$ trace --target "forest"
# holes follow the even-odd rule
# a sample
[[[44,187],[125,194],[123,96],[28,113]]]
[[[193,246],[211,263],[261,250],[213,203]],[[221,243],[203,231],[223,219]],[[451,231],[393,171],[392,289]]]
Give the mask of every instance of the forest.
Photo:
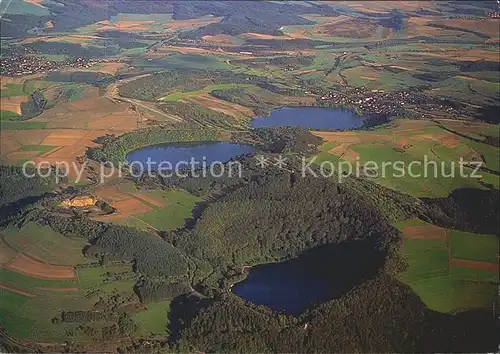
[[[215,85],[220,84],[236,84],[254,85],[272,92],[294,96],[303,95],[300,90],[281,85],[278,80],[262,76],[248,75],[226,70],[191,70],[172,70],[158,73],[126,83],[120,86],[120,95],[127,97],[140,99],[144,100],[155,101],[173,91],[178,92],[183,92],[199,90],[211,84]]]
[[[119,52],[119,47],[113,47],[83,46],[79,44],[63,42],[52,42],[38,41],[31,43],[23,44],[23,46],[39,53],[43,54],[66,55],[74,58],[81,57],[85,57],[89,58],[94,57],[100,57],[118,54]]]
[[[181,229],[159,233],[90,220],[85,215],[65,216],[58,214],[54,197],[43,198],[34,208],[28,209],[15,223],[34,222],[48,226],[60,233],[84,238],[89,242],[82,252],[100,264],[131,263],[138,278],[132,290],[143,305],[171,298],[168,347],[176,351],[237,352],[307,352],[344,351],[424,351],[490,350],[494,345],[494,320],[487,311],[467,311],[457,315],[442,314],[429,310],[407,286],[392,277],[406,267],[406,261],[398,255],[402,233],[392,226],[395,221],[417,217],[445,227],[498,234],[498,192],[458,190],[446,198],[422,199],[407,196],[364,179],[347,179],[342,185],[333,179],[305,177],[276,168],[260,169],[250,157],[242,157],[244,171],[242,179],[222,182],[209,178],[188,178],[167,181],[152,177],[140,177],[135,180],[139,189],[184,188],[202,195],[217,193],[217,197],[193,209],[193,218]],[[332,299],[298,314],[282,314],[248,302],[229,291],[231,285],[245,277],[242,267],[264,262],[290,262],[325,279],[325,286],[335,286],[337,293]],[[137,325],[122,309],[123,299],[117,296],[96,303],[94,312],[62,309],[61,321],[81,323],[80,330],[99,338],[119,338],[135,331]],[[114,324],[98,329],[91,323],[106,319]],[[492,213],[482,214],[477,211],[486,204]]]
[[[25,176],[21,167],[0,165],[0,207],[20,200],[24,198],[39,196],[56,188],[55,178],[43,178],[36,174],[36,170],[31,167],[26,167],[26,174],[35,176],[31,178]],[[15,190],[12,186],[16,186]],[[42,172],[46,172],[43,169]]]

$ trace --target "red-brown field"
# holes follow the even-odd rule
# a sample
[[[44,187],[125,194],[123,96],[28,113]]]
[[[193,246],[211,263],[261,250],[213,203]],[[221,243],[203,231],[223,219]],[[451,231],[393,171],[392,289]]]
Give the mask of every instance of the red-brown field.
[[[231,103],[217,98],[208,94],[202,94],[186,98],[186,101],[190,102],[194,104],[198,104],[216,111],[229,115],[236,117],[246,116],[250,117],[254,116],[254,112],[250,109],[241,105],[235,103]]]
[[[357,144],[358,143],[388,142],[392,141],[392,136],[388,135],[380,134],[364,134],[356,132],[334,132],[314,131],[313,134],[322,138],[327,142],[336,142]]]
[[[234,39],[232,36],[228,35],[219,34],[219,35],[210,36],[210,35],[203,36],[202,39],[207,42],[212,43],[218,44],[233,45],[234,43]]]
[[[13,96],[11,97],[1,97],[0,102],[0,104],[1,110],[14,112],[18,114],[21,114],[21,104],[30,100],[28,96]]]
[[[108,187],[101,187],[97,188],[94,190],[94,194],[103,199],[109,202],[113,202],[123,200],[128,198],[130,197],[126,194],[120,191],[118,187],[114,186],[110,186]]]
[[[426,225],[422,226],[408,226],[402,229],[402,231],[404,234],[405,238],[412,239],[447,239],[447,234],[446,229],[441,228],[433,225]]]
[[[143,192],[140,192],[136,193],[130,193],[132,196],[148,203],[154,206],[159,208],[163,208],[166,206],[165,201]]]
[[[27,256],[21,253],[10,262],[6,267],[11,270],[18,271],[27,275],[41,278],[56,279],[71,279],[76,278],[76,274],[73,267],[67,266],[54,265],[42,262]]]
[[[137,199],[133,198],[123,200],[111,203],[111,206],[116,209],[118,213],[127,215],[131,215],[143,214],[154,210],[150,207]]]
[[[466,268],[476,269],[481,270],[485,270],[494,272],[498,272],[499,270],[499,265],[495,263],[487,262],[483,261],[469,260],[452,258],[451,260],[450,258],[450,265],[452,266]]]
[[[115,62],[106,62],[100,67],[98,71],[101,73],[109,74],[114,76],[117,72],[123,65],[123,63]]]
[[[117,133],[124,133],[138,128],[139,124],[145,120],[145,117],[140,113],[132,109],[130,104],[121,102],[113,101],[105,97],[100,96],[98,88],[94,87],[85,89],[81,99],[69,102],[61,102],[55,107],[47,110],[37,117],[31,120],[39,122],[47,122],[46,128],[51,129],[74,129],[111,131]],[[101,135],[105,135],[104,131]]]
[[[455,135],[448,135],[450,136],[443,137],[440,141],[443,146],[451,148],[455,148],[459,143],[460,142],[458,137]]]
[[[21,295],[29,297],[33,297],[37,296],[35,293],[29,292],[28,291],[19,289],[11,285],[8,285],[0,284],[0,289],[2,289],[10,291],[18,294]]]
[[[349,17],[342,20],[337,19],[332,23],[317,25],[313,28],[316,35],[323,36],[359,38],[368,38],[373,36],[379,26],[375,20],[360,19]]]

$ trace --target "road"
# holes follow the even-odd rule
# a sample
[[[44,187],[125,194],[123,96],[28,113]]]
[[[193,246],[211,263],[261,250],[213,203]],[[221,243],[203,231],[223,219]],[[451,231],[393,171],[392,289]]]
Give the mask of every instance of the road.
[[[142,78],[147,77],[152,75],[150,74],[144,74],[129,78],[116,81],[108,86],[104,95],[107,98],[113,101],[119,101],[129,103],[147,110],[156,114],[164,117],[171,121],[178,122],[183,122],[183,119],[175,115],[170,114],[152,107],[138,99],[134,99],[120,96],[119,91],[119,86],[126,83]]]

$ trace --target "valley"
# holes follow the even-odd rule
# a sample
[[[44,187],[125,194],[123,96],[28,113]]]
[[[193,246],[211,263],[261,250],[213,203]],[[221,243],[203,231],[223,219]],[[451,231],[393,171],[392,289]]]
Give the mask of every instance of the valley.
[[[0,349],[8,351],[69,352],[488,352],[496,349],[500,167],[498,18],[489,15],[497,9],[496,2],[350,2],[220,2],[55,0],[47,2],[15,0],[8,7],[1,3],[0,180]],[[203,173],[201,161],[223,170],[238,165],[236,175]],[[149,162],[169,164],[168,169],[139,170]],[[171,174],[179,163],[186,168]],[[200,162],[194,169],[185,162]]]

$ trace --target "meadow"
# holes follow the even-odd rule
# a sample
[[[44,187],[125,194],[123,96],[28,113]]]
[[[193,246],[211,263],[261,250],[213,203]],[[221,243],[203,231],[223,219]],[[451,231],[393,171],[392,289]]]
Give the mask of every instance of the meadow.
[[[498,275],[498,258],[496,252],[498,248],[498,236],[477,234],[448,229],[443,229],[417,219],[400,222],[396,226],[404,233],[403,244],[401,251],[408,263],[408,268],[399,275],[399,279],[410,286],[421,299],[429,308],[442,312],[455,312],[473,308],[490,308],[495,299],[496,290],[496,284],[499,280]]]
[[[126,181],[114,186],[102,187],[95,190],[96,195],[109,203],[116,210],[112,215],[96,217],[95,219],[100,221],[111,222],[121,225],[158,231],[164,231],[173,230],[182,227],[187,219],[192,216],[192,210],[194,206],[201,198],[192,195],[184,190],[174,189],[147,191],[137,189],[131,182]]]
[[[138,329],[133,335],[138,338],[149,337],[153,334],[164,335],[167,329],[166,319],[169,307],[169,300],[149,303],[147,308],[141,305],[133,290],[138,278],[130,263],[116,262],[100,265],[97,258],[83,257],[82,249],[87,242],[83,238],[63,236],[49,227],[28,223],[20,229],[12,228],[2,231],[0,243],[0,292],[2,300],[0,306],[0,326],[8,329],[8,334],[25,341],[61,343],[65,340],[71,340],[78,344],[84,344],[96,339],[82,328],[80,321],[62,321],[64,311],[94,312],[107,306],[122,307],[131,311],[133,320],[137,323]],[[86,323],[94,328],[103,328],[114,323],[110,318]],[[55,266],[64,264],[68,274],[53,271]],[[31,262],[20,263],[29,258],[35,260],[38,265],[36,269],[29,268]],[[157,316],[162,310],[165,316]]]
[[[343,161],[352,162],[354,171],[357,162],[361,167],[369,161],[376,163],[378,167],[378,174],[373,180],[387,187],[415,196],[427,196],[431,197],[446,196],[453,190],[461,187],[484,188],[483,181],[497,188],[500,184],[499,177],[495,174],[480,170],[477,174],[481,178],[471,177],[472,169],[468,167],[464,168],[464,176],[460,175],[459,165],[460,157],[465,162],[477,161],[490,170],[498,171],[498,162],[500,155],[498,148],[484,143],[468,139],[443,129],[439,124],[431,121],[423,120],[418,121],[405,119],[396,119],[388,126],[369,131],[349,132],[313,132],[325,140],[317,161]],[[477,132],[486,131],[494,135],[494,125],[484,124],[477,124]],[[404,171],[393,163],[400,160],[404,165]],[[467,127],[468,123],[463,121],[462,128]],[[384,174],[383,163],[388,163]],[[410,165],[413,161],[418,161],[418,164]],[[461,126],[457,121],[455,125]]]

